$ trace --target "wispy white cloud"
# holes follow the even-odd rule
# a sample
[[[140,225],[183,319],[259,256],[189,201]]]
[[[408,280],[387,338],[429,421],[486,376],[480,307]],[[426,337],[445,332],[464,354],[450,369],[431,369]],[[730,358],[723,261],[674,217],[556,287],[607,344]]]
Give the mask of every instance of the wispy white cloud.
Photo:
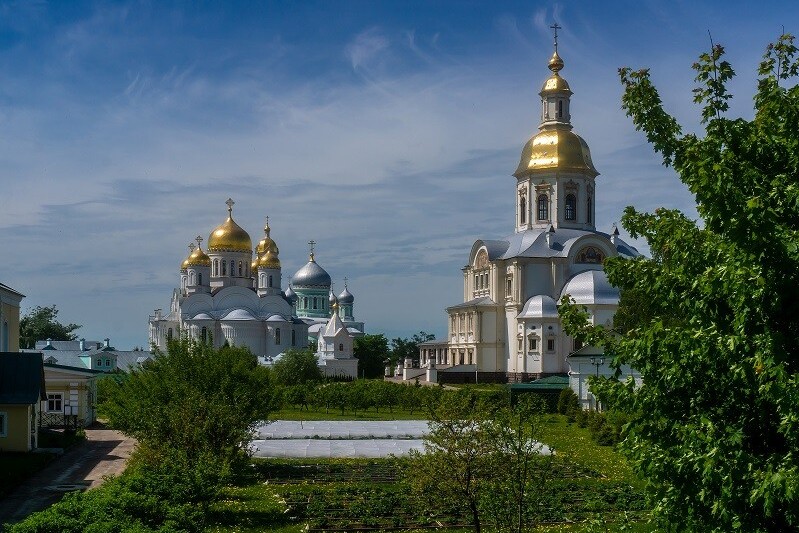
[[[371,27],[359,33],[345,48],[345,54],[350,61],[353,69],[358,70],[363,68],[367,68],[389,47],[390,43],[388,39],[378,27]]]

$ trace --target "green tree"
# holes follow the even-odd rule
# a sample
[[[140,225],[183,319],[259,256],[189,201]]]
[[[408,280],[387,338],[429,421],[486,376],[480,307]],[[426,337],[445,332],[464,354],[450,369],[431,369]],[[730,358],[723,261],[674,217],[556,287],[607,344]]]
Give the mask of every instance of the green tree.
[[[384,362],[388,355],[388,342],[386,338],[383,334],[366,334],[361,337],[357,337],[354,341],[354,355],[358,360],[358,375],[365,378],[379,378],[383,376],[384,368]]]
[[[72,323],[64,325],[57,320],[58,310],[55,305],[47,307],[37,306],[33,309],[28,311],[20,320],[20,343],[22,348],[34,348],[37,340],[77,340],[77,335],[72,333],[83,326]]]
[[[494,466],[487,482],[489,489],[485,492],[481,505],[487,518],[498,531],[509,531],[519,533],[540,521],[539,504],[551,469],[552,455],[542,455],[543,446],[540,442],[541,428],[541,417],[546,413],[546,403],[541,397],[533,394],[523,394],[513,406],[505,406],[497,410],[481,423],[485,426],[487,446],[485,451]]]
[[[157,351],[153,360],[142,368],[132,370],[125,380],[108,380],[108,398],[102,408],[111,426],[138,440],[140,448],[155,458],[180,454],[188,464],[211,458],[232,464],[240,455],[252,438],[256,424],[267,419],[272,403],[268,369],[258,365],[254,356],[245,348],[229,347],[218,349],[183,338],[169,341],[166,352]]]
[[[605,266],[610,282],[623,291],[635,291],[648,307],[638,320],[629,320],[621,337],[585,324],[585,313],[571,305],[561,307],[568,332],[602,347],[617,365],[628,364],[640,371],[644,385],[598,380],[593,385],[604,401],[631,417],[621,446],[650,485],[656,514],[678,531],[799,531],[799,283],[799,86],[788,83],[799,71],[793,36],[785,35],[768,47],[759,69],[753,121],[725,117],[730,96],[726,85],[734,73],[721,46],[714,46],[694,64],[699,84],[693,99],[702,106],[703,136],[686,133],[665,110],[647,70],[620,69],[624,89],[623,106],[633,121],[696,197],[701,224],[674,210],[659,209],[650,215],[627,207],[622,223],[632,236],[646,238],[653,258],[609,259]]]
[[[391,340],[391,360],[395,363],[402,363],[405,358],[410,358],[415,361],[419,361],[419,350],[418,346],[420,343],[435,339],[434,335],[421,331],[413,335],[410,339],[406,338],[396,338]]]
[[[428,504],[459,510],[469,515],[477,533],[481,532],[482,524],[481,501],[493,466],[486,451],[487,436],[472,395],[462,393],[454,395],[431,412],[430,429],[424,443],[425,453],[412,452],[407,474],[411,488]]]
[[[304,350],[288,349],[283,355],[272,367],[275,381],[279,384],[287,386],[313,383],[321,381],[323,376],[318,364],[315,354],[309,349]]]

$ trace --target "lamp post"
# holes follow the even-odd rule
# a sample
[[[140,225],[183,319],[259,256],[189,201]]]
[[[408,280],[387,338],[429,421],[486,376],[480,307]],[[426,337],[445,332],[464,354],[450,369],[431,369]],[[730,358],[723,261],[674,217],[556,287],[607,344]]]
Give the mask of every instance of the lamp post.
[[[595,366],[596,372],[595,374],[597,378],[599,375],[599,367],[604,365],[604,357],[595,358],[593,355],[590,359],[590,363]],[[595,406],[595,410],[599,412],[598,405],[598,400],[594,394]]]

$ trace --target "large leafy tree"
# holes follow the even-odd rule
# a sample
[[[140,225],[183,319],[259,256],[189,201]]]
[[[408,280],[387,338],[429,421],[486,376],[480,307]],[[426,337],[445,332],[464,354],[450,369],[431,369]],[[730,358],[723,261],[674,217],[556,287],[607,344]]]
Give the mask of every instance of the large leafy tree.
[[[289,349],[283,355],[273,366],[274,376],[275,380],[278,384],[287,386],[300,385],[321,381],[323,377],[322,371],[320,370],[316,356],[310,349],[301,350],[295,349]]]
[[[384,368],[384,362],[388,355],[388,342],[386,338],[383,334],[367,334],[354,339],[354,355],[358,360],[358,375],[367,378],[377,378],[383,376]]]
[[[698,83],[693,99],[702,106],[703,135],[683,132],[678,122],[666,112],[648,70],[620,69],[624,89],[623,106],[634,123],[695,196],[701,223],[689,219],[676,210],[661,209],[646,214],[627,207],[622,222],[632,236],[646,238],[652,253],[651,259],[609,259],[606,269],[610,282],[644,305],[637,319],[628,310],[621,336],[596,327],[579,326],[586,316],[574,306],[561,306],[569,331],[605,348],[618,364],[630,364],[641,372],[643,384],[608,382],[594,384],[608,402],[633,414],[623,445],[639,472],[650,481],[656,513],[677,531],[799,531],[799,258],[799,86],[789,83],[799,70],[793,36],[784,35],[768,48],[759,69],[753,120],[728,118],[728,82],[734,74],[721,46],[714,46],[694,64]]]
[[[30,310],[24,315],[20,321],[20,340],[23,348],[34,348],[37,340],[77,340],[77,335],[72,333],[83,326],[74,323],[66,324],[62,324],[57,320],[58,310],[55,305],[45,307],[37,306]]]
[[[190,464],[211,460],[233,463],[251,440],[256,423],[266,420],[274,402],[268,369],[257,364],[256,358],[245,348],[225,347],[217,350],[208,344],[182,338],[169,341],[166,352],[156,352],[154,359],[141,368],[132,370],[125,380],[110,381],[103,410],[112,426],[137,439],[140,445],[157,457],[172,457],[177,454]]]

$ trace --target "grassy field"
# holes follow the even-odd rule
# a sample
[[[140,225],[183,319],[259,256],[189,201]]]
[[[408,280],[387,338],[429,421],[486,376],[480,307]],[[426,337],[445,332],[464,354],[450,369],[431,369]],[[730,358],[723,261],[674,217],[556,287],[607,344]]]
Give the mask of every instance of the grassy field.
[[[273,532],[386,530],[418,525],[426,529],[402,529],[402,531],[428,531],[437,524],[468,524],[468,519],[456,513],[422,508],[424,504],[413,500],[403,479],[403,459],[306,459],[302,460],[255,460],[248,480],[226,489],[225,497],[213,509],[214,524],[208,529],[212,533],[269,531]],[[596,445],[590,438],[588,431],[567,423],[564,417],[551,415],[544,421],[542,440],[556,451],[545,496],[547,512],[545,518],[550,523],[536,527],[535,532],[592,532],[618,531],[647,532],[652,530],[647,524],[641,485],[623,459],[610,448]],[[443,527],[436,530],[444,532],[469,531],[468,527]]]

